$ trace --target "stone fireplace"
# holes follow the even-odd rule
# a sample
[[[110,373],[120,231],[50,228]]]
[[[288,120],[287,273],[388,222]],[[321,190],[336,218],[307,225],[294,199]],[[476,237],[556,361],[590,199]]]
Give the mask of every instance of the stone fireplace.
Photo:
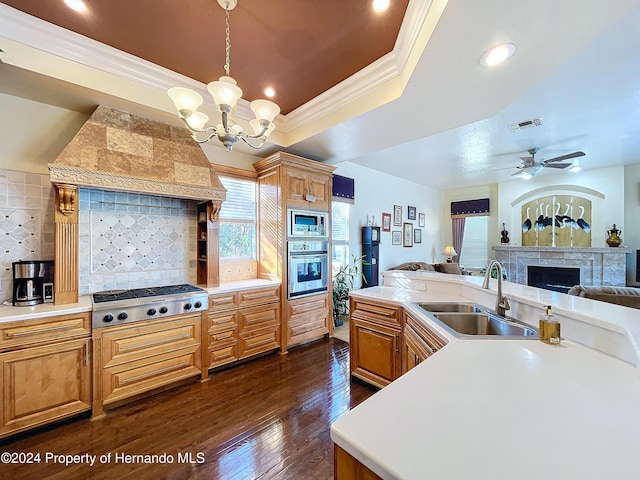
[[[548,247],[532,246],[528,247],[501,245],[492,247],[496,259],[501,262],[507,273],[510,282],[528,285],[528,266],[551,267],[560,267],[578,269],[580,273],[580,279],[578,283],[584,286],[626,286],[626,254],[630,253],[631,249],[624,247],[611,248],[583,247]]]

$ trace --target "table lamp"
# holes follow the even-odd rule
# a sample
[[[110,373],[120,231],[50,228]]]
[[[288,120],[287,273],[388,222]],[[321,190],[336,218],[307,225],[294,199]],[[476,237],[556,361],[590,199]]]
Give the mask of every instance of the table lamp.
[[[453,261],[453,257],[457,255],[457,253],[452,245],[447,245],[444,250],[443,254],[445,255],[447,263],[452,263]]]

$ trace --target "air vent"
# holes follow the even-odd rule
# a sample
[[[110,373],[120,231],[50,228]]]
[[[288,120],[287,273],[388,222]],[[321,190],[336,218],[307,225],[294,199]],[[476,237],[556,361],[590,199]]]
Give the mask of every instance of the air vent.
[[[538,127],[542,125],[543,121],[542,117],[537,117],[525,121],[509,125],[509,129],[513,132],[517,132],[526,129],[534,127]]]

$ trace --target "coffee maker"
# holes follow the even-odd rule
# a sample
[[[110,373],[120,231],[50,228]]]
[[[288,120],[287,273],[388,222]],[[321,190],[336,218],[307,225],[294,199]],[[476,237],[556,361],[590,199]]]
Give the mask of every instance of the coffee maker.
[[[44,261],[35,260],[31,261],[23,261],[13,262],[13,306],[31,306],[43,303],[52,303],[54,299],[53,296],[53,261]]]

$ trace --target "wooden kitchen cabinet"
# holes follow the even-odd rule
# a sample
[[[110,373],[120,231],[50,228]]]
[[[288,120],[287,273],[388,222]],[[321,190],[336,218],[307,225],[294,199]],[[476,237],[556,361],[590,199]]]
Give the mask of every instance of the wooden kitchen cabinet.
[[[91,406],[90,327],[90,313],[80,313],[33,320],[4,323],[0,328],[0,381],[2,421],[0,425],[0,438],[5,436],[49,423],[89,410]]]
[[[288,206],[293,207],[314,208],[312,209],[328,210],[330,201],[330,183],[333,179],[331,174],[315,172],[311,170],[305,170],[288,167],[285,168],[285,182],[286,202]]]
[[[211,217],[217,215],[216,209],[220,209],[220,206],[209,201],[197,204],[197,265],[196,272],[198,284],[205,285],[210,287],[219,285],[219,263],[218,259],[219,243],[219,223],[213,221]]]
[[[405,321],[403,351],[403,364],[402,373],[405,373],[445,346],[448,343],[438,335],[423,322],[417,319],[407,312],[405,312]]]
[[[394,305],[369,301],[356,300],[351,296],[350,301],[350,369],[353,376],[380,388],[386,386],[401,375],[401,364],[402,354],[401,350],[402,332],[402,308]]]
[[[121,404],[125,400],[178,382],[193,377],[201,375],[201,332],[202,316],[200,312],[171,317],[167,319],[159,319],[94,330],[94,382],[93,419],[103,415],[104,406],[112,404]]]
[[[332,312],[330,309],[328,294],[324,293],[287,301],[287,308],[288,311],[287,316],[288,320],[287,325],[287,344],[289,347],[320,338],[325,335],[329,334],[329,322],[332,321]]]
[[[204,370],[221,366],[275,349],[279,348],[281,343],[280,298],[280,285],[276,285],[267,287],[209,295],[209,310],[205,327],[207,333],[203,336]]]
[[[280,303],[282,307],[281,353],[287,353],[287,348],[320,338],[333,332],[332,309],[332,284],[328,282],[327,292],[308,297],[313,300],[289,299],[287,289],[290,274],[287,248],[289,239],[287,230],[288,222],[287,213],[289,209],[314,210],[326,212],[328,216],[327,232],[331,227],[331,200],[333,172],[334,167],[283,152],[277,152],[272,155],[253,164],[258,176],[258,278],[270,280],[278,279],[283,286],[280,293]],[[318,311],[313,308],[308,308],[310,303],[318,306]],[[328,251],[331,251],[331,241],[328,237]]]

